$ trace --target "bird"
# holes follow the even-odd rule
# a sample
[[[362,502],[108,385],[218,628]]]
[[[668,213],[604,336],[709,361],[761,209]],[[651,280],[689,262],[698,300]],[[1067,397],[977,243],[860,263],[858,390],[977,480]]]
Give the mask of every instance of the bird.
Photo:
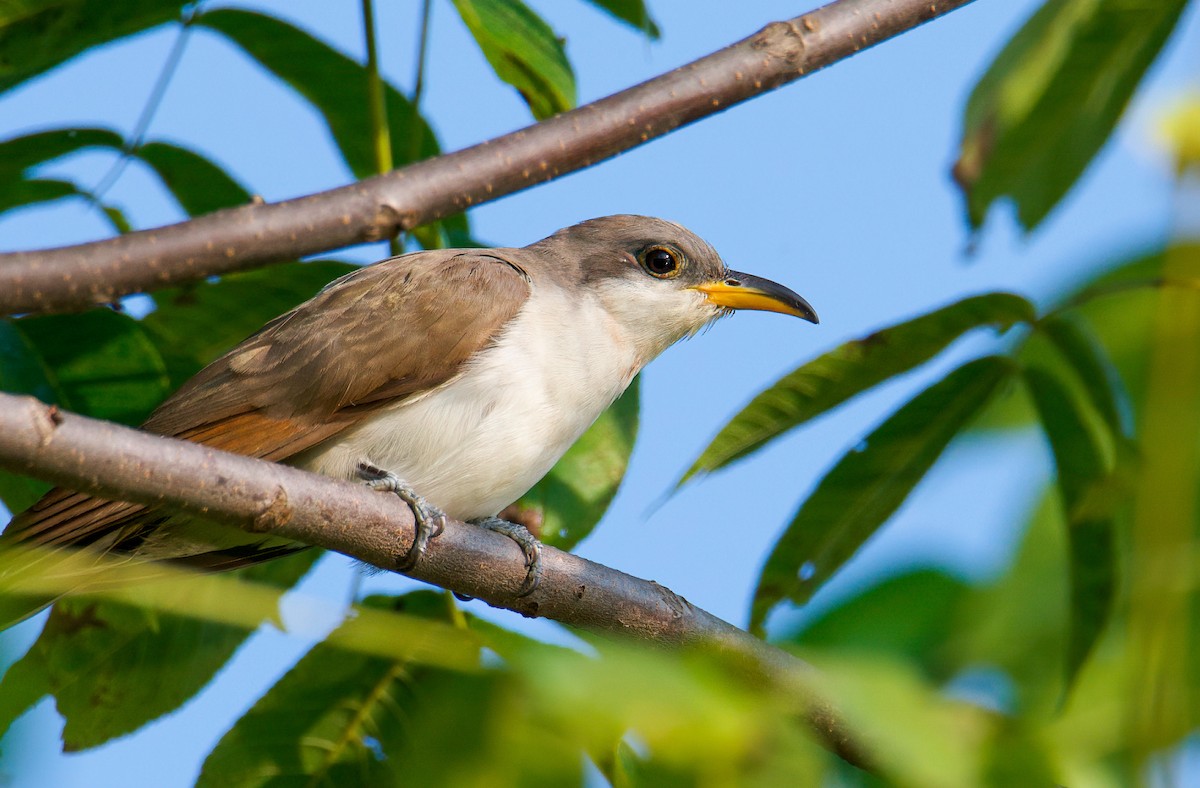
[[[540,480],[646,365],[670,346],[736,310],[772,311],[818,323],[814,309],[795,292],[773,281],[731,270],[708,243],[678,224],[649,216],[615,215],[580,222],[523,248],[472,248],[417,251],[358,269],[330,283],[318,295],[273,320],[195,375],[151,413],[142,429],[367,485],[399,496],[413,509],[417,537],[397,566],[411,570],[449,517],[503,533],[522,547],[527,570],[519,594],[529,594],[541,579],[541,543],[523,526],[497,516]],[[179,514],[56,487],[9,523],[2,541],[57,547],[80,547],[219,571],[290,554],[306,546]]]

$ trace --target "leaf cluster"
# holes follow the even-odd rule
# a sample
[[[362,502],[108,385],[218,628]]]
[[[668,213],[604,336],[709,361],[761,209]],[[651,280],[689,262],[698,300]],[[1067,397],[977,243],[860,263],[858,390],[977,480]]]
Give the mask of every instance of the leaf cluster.
[[[869,743],[879,776],[909,785],[1068,784],[1103,773],[1115,780],[1137,773],[1152,750],[1176,745],[1197,723],[1194,704],[1168,724],[1154,719],[1129,732],[1130,706],[1162,689],[1144,666],[1182,660],[1180,694],[1197,693],[1187,647],[1168,637],[1147,648],[1139,611],[1168,608],[1167,623],[1188,632],[1191,582],[1182,591],[1146,581],[1162,544],[1194,556],[1194,539],[1148,523],[1195,522],[1178,494],[1146,506],[1144,463],[1166,455],[1182,489],[1195,492],[1200,435],[1151,429],[1150,402],[1181,425],[1197,405],[1170,399],[1163,392],[1196,390],[1197,369],[1161,362],[1161,348],[1200,347],[1200,335],[1163,333],[1196,315],[1188,297],[1200,275],[1200,248],[1182,241],[1126,261],[1073,287],[1049,310],[1011,293],[983,293],[881,329],[808,361],[759,394],[725,425],[679,481],[697,482],[867,392],[903,378],[920,378],[919,391],[849,447],[800,502],[761,569],[750,612],[751,628],[819,666],[821,690]],[[666,655],[588,639],[571,648],[552,647],[461,612],[445,594],[424,592],[362,599],[242,716],[209,754],[198,781],[208,784],[345,783],[561,785],[586,781],[585,762],[612,784],[856,784],[868,778],[816,747],[803,722],[805,677],[763,685],[730,659],[704,653]],[[49,694],[65,720],[64,749],[87,749],[138,729],[195,697],[258,627],[305,628],[280,613],[280,595],[301,580],[318,556],[310,552],[226,577],[125,578],[55,605],[33,647],[0,679],[0,729]],[[1023,226],[1032,231],[1059,204],[1103,146],[1183,11],[1184,0],[1150,4],[1105,0],[1048,0],[997,56],[966,104],[957,174],[970,227],[980,227],[997,200],[1010,199]],[[310,297],[351,265],[332,259],[289,263],[153,293],[134,314],[116,309],[0,321],[0,387],[91,415],[136,425],[174,388],[263,323]],[[396,166],[437,155],[442,148],[418,100],[310,32],[260,12],[161,1],[30,0],[0,9],[0,90],[11,89],[89,49],[162,24],[222,36],[319,114],[350,174],[360,179],[378,171],[376,140],[386,138]],[[1043,435],[1056,475],[1013,563],[994,581],[975,587],[936,571],[916,570],[879,582],[798,627],[766,626],[787,605],[804,605],[902,507],[953,442],[1031,428]],[[58,199],[85,200],[121,234],[132,225],[99,187],[38,174],[47,163],[95,148],[147,170],[186,216],[250,202],[254,191],[191,144],[81,127],[39,131],[0,142],[0,212]],[[516,507],[548,543],[570,548],[591,532],[618,490],[638,429],[638,391],[635,385]],[[537,120],[571,108],[576,100],[574,69],[552,27],[519,0],[452,0],[496,77],[516,90]],[[475,245],[466,215],[414,231],[421,246]],[[590,1],[650,39],[660,32],[640,0]],[[19,511],[46,489],[33,479],[0,472],[0,502]],[[997,336],[964,360],[962,338],[984,328]],[[368,113],[373,83],[382,91],[383,116]],[[1117,699],[1111,687],[1142,686]]]

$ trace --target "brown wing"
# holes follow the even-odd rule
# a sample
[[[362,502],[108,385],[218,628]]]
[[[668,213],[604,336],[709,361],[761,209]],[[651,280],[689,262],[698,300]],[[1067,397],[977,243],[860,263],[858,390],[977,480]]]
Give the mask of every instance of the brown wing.
[[[188,381],[150,416],[142,428],[240,454],[276,461],[284,460],[346,429],[373,409],[436,386],[454,377],[471,354],[488,345],[524,304],[529,294],[528,276],[501,251],[440,250],[394,258],[354,272],[335,281],[309,301],[273,321]],[[48,544],[91,544],[108,549],[135,550],[168,516],[135,504],[108,501],[57,487],[10,523],[4,538]],[[241,558],[231,565],[229,551],[195,556],[197,563],[224,568],[279,554],[263,545],[265,552],[238,546]]]

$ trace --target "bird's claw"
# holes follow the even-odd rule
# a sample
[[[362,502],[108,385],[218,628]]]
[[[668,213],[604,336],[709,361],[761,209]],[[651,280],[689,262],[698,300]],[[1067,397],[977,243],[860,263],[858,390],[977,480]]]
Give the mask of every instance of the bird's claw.
[[[524,554],[527,574],[516,596],[524,597],[536,590],[540,583],[542,567],[541,558],[542,544],[527,528],[522,525],[504,520],[498,517],[490,517],[471,522],[476,525],[501,534],[516,542]]]
[[[428,502],[414,490],[393,473],[364,462],[359,464],[357,470],[358,474],[372,490],[394,493],[409,506],[413,513],[415,525],[415,534],[413,543],[405,556],[397,562],[398,571],[407,572],[414,568],[426,551],[429,541],[443,533],[447,516],[439,509]]]

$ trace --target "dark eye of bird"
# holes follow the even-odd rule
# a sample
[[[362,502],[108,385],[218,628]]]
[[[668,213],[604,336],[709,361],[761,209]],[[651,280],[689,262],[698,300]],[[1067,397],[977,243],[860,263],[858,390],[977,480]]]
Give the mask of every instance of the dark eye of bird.
[[[647,272],[656,277],[666,278],[675,274],[679,267],[679,261],[676,254],[671,250],[661,247],[655,247],[648,250],[643,254],[642,261],[643,266]]]

